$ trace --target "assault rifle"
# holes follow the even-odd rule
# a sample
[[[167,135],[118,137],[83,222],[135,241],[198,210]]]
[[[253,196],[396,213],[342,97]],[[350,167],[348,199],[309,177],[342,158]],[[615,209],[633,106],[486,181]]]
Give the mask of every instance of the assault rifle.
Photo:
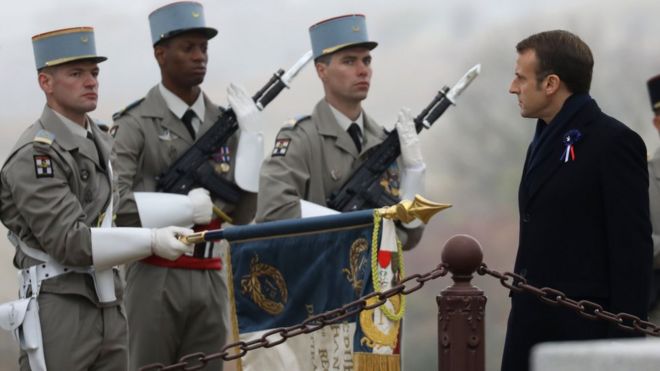
[[[401,153],[398,135],[395,129],[390,132],[382,143],[372,149],[368,159],[357,168],[346,182],[326,200],[327,206],[335,210],[344,212],[369,208],[377,208],[398,203],[399,199],[387,193],[385,189],[380,184],[381,177],[386,171],[397,159]],[[443,87],[430,103],[414,120],[417,133],[421,132],[423,128],[429,129],[433,124],[446,110],[450,105],[454,105],[458,97],[477,76],[480,72],[481,67],[479,63],[469,70],[451,89],[447,86]]]
[[[163,192],[185,194],[195,187],[205,187],[213,197],[217,197],[228,203],[237,203],[242,191],[238,186],[217,175],[209,162],[209,158],[220,149],[239,128],[235,114],[231,108],[223,112],[223,113],[210,129],[206,132],[162,174],[157,179],[157,190]],[[252,98],[259,110],[263,110],[288,85],[298,73],[312,59],[312,51],[308,51],[287,71],[280,69],[273,76]]]

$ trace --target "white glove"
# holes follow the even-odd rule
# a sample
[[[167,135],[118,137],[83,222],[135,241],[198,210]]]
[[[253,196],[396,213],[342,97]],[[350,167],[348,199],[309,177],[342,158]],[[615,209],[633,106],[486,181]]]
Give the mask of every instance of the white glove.
[[[241,86],[231,83],[227,90],[229,104],[236,116],[241,131],[252,132],[252,133],[261,132],[260,116],[260,112],[252,99],[248,94]]]
[[[186,236],[194,233],[193,230],[186,228],[171,226],[163,228],[152,229],[151,234],[151,249],[153,254],[165,259],[171,260],[175,260],[185,253],[192,253],[195,246],[183,244],[178,238],[180,236]]]
[[[193,213],[192,218],[193,223],[199,225],[204,225],[210,223],[212,217],[213,211],[213,206],[214,206],[209,194],[209,191],[203,188],[196,188],[191,190],[188,194],[188,196],[192,204]]]
[[[403,164],[406,169],[420,169],[425,167],[424,161],[422,156],[419,139],[415,127],[412,114],[410,109],[404,107],[399,111],[396,127],[399,139],[401,151],[401,155]]]
[[[261,163],[264,158],[263,139],[261,119],[261,115],[256,105],[243,88],[232,83],[227,90],[229,103],[235,114],[239,125],[240,131],[239,141],[236,156],[235,170],[234,175],[237,185],[246,191],[256,193],[258,190],[258,185]]]
[[[425,172],[426,167],[422,156],[420,144],[412,114],[410,109],[404,107],[399,111],[396,127],[399,139],[401,152],[401,158],[403,165],[400,190],[402,199],[407,200],[413,200],[416,194],[420,194],[424,192]],[[403,225],[408,228],[415,228],[421,225],[420,221],[416,219],[411,222]]]

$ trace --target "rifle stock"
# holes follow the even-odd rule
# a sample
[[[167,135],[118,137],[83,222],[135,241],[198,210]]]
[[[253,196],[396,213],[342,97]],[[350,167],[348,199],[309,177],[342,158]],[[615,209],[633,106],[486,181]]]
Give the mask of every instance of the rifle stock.
[[[368,159],[359,166],[345,183],[326,200],[327,207],[344,212],[372,208],[378,208],[395,204],[400,201],[398,197],[389,193],[380,183],[380,179],[386,171],[397,159],[401,153],[397,130],[395,129],[389,132],[385,140],[377,146],[371,149]],[[480,71],[480,65],[476,65],[466,73],[453,88],[443,87],[424,110],[414,119],[416,130],[419,134],[424,128],[429,129],[433,124],[455,101],[462,92],[478,75]]]
[[[202,187],[208,189],[213,198],[219,198],[228,203],[234,204],[238,202],[242,191],[237,185],[218,175],[209,163],[209,158],[228,142],[230,137],[235,134],[239,127],[235,113],[230,109],[226,109],[209,130],[205,133],[163,173],[157,179],[157,190],[163,192],[185,194],[195,187]],[[290,82],[305,65],[311,60],[312,52],[308,51],[286,72],[280,69],[269,80],[252,98],[259,109],[263,110]]]

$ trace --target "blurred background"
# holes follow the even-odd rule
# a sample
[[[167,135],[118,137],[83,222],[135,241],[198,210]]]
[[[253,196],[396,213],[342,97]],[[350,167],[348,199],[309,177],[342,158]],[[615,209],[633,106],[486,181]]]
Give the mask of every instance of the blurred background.
[[[365,13],[370,37],[380,44],[372,53],[374,73],[369,97],[364,104],[365,111],[382,124],[392,128],[401,105],[419,113],[443,85],[453,85],[473,64],[482,63],[482,74],[430,130],[423,132],[421,140],[427,164],[427,196],[432,200],[455,205],[433,218],[419,247],[405,254],[407,274],[424,273],[439,264],[442,244],[454,234],[468,233],[480,240],[489,267],[501,270],[512,270],[518,239],[517,189],[526,148],[532,136],[535,121],[520,118],[516,98],[508,93],[516,56],[515,43],[530,34],[551,29],[565,29],[576,33],[590,45],[596,61],[591,93],[604,111],[629,125],[644,138],[650,155],[660,143],[651,123],[652,117],[645,84],[648,78],[660,73],[660,3],[653,0],[556,0],[552,2],[467,0],[348,1],[258,0],[206,0],[205,5],[207,24],[220,30],[218,36],[209,42],[209,66],[203,89],[217,104],[226,105],[226,88],[231,81],[242,84],[249,92],[256,92],[278,68],[288,68],[310,47],[307,27],[326,18],[349,13]],[[35,34],[72,26],[94,26],[98,53],[110,59],[101,64],[99,105],[92,117],[110,124],[112,114],[145,94],[160,78],[152,52],[147,16],[154,9],[170,1],[43,0],[38,2],[13,2],[0,13],[0,23],[6,32],[0,33],[0,109],[0,158],[3,162],[20,133],[40,115],[45,99],[38,87],[30,38]],[[447,277],[430,283],[409,298],[403,346],[405,370],[432,370],[437,368],[437,309],[434,297],[451,283]],[[278,129],[288,118],[309,113],[324,92],[310,65],[264,112],[269,126],[264,130],[268,154]],[[509,306],[508,293],[495,279],[478,277],[474,281],[487,294],[486,329],[487,370],[499,370]],[[0,302],[16,299],[16,274],[11,262],[13,247],[0,237]],[[0,330],[0,370],[16,370],[17,346],[8,333]]]

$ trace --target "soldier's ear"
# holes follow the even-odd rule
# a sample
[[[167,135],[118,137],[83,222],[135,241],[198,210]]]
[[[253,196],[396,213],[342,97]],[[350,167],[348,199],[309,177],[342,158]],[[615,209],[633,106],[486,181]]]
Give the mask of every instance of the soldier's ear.
[[[53,89],[53,78],[52,71],[46,70],[44,69],[39,71],[38,76],[38,82],[41,89],[47,94],[48,94],[52,93]]]
[[[316,65],[315,66],[317,74],[321,81],[325,82],[326,77],[327,73],[326,74],[327,69],[327,65],[323,63],[318,62],[314,64]]]
[[[165,61],[165,58],[166,48],[160,45],[156,45],[155,47],[154,45],[154,56],[157,61],[158,65],[160,66],[164,65]]]

